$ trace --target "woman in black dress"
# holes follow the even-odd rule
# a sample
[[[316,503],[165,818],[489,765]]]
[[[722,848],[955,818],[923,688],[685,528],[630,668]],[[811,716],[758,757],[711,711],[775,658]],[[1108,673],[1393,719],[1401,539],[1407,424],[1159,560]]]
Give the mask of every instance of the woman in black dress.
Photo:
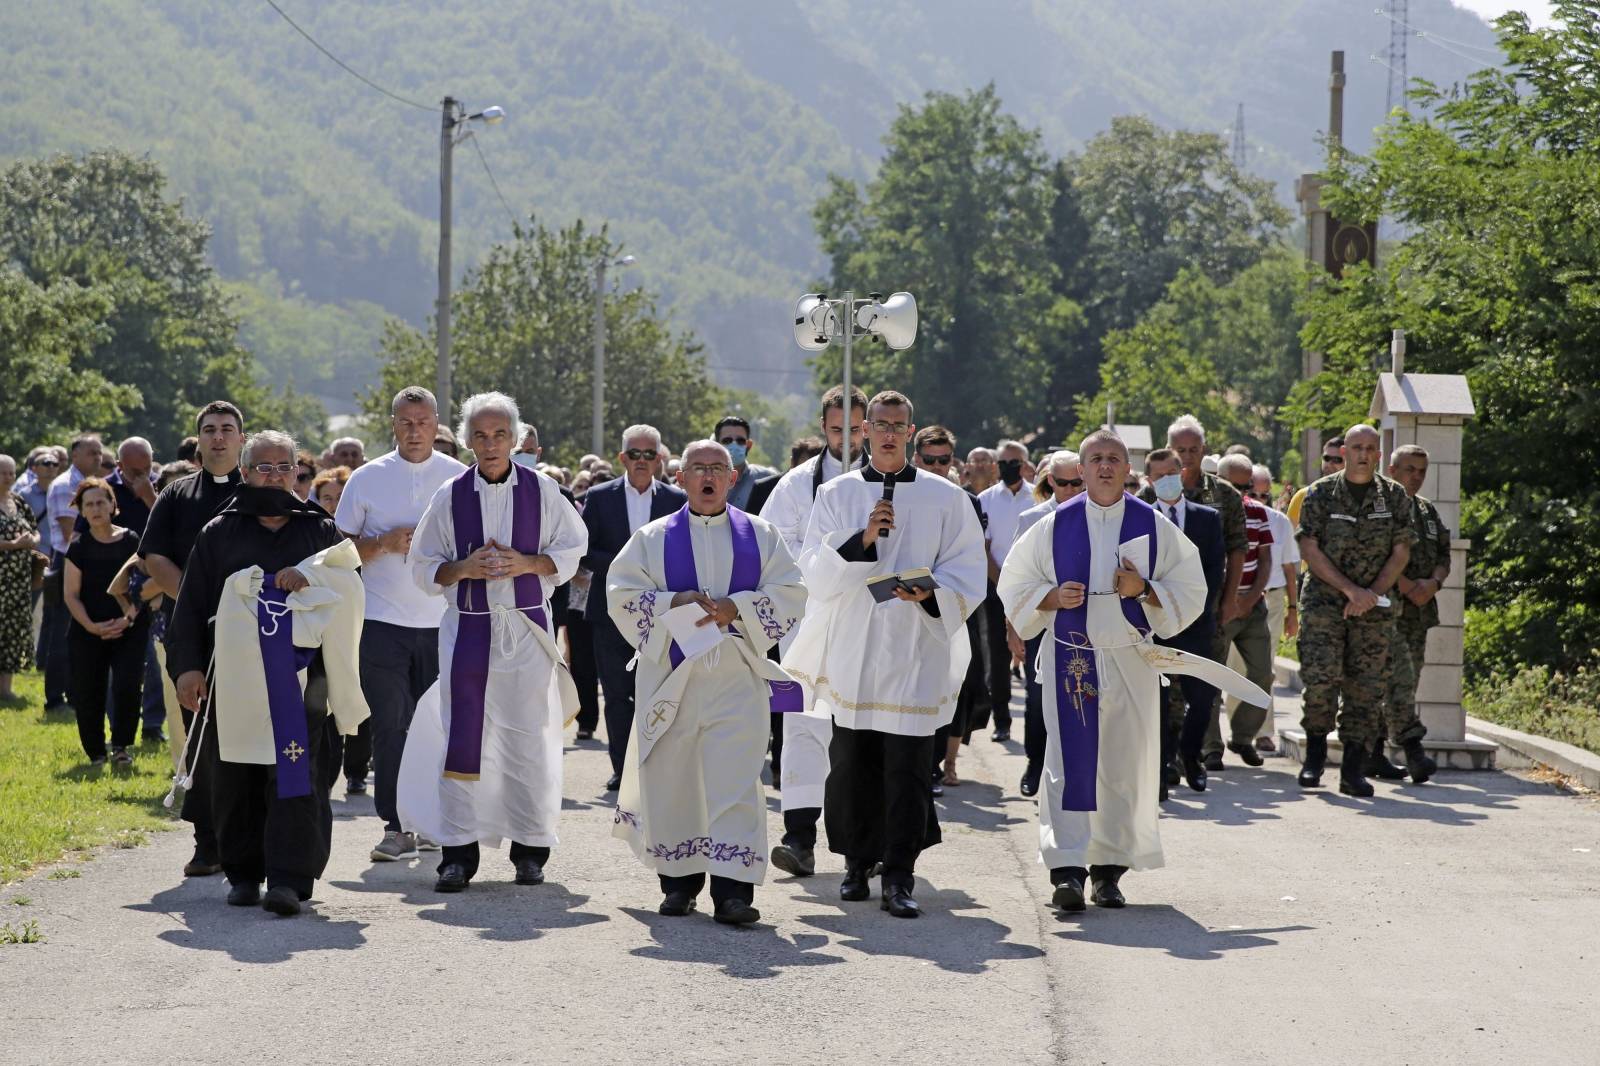
[[[79,482],[72,503],[90,527],[67,548],[64,575],[64,599],[73,621],[68,637],[73,672],[70,686],[81,742],[94,767],[105,763],[107,755],[104,721],[108,680],[111,688],[111,762],[122,767],[133,762],[126,748],[133,744],[139,719],[148,612],[137,601],[125,611],[109,590],[121,567],[137,550],[139,537],[131,531],[112,523],[117,507],[111,486],[96,476]]]

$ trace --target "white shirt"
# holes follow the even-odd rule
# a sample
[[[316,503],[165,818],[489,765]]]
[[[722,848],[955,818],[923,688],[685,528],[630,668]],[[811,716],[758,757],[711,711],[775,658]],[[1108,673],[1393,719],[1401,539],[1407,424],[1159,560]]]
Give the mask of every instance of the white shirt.
[[[1267,591],[1286,587],[1287,579],[1284,573],[1284,566],[1291,563],[1299,564],[1302,559],[1293,530],[1293,523],[1286,514],[1272,508],[1267,508],[1270,530],[1273,540],[1271,547],[1271,571],[1266,587]]]
[[[467,468],[452,457],[430,450],[427,460],[413,465],[394,450],[361,466],[351,474],[337,505],[335,521],[341,531],[356,538],[378,536],[397,528],[416,528],[437,489]],[[366,591],[365,612],[366,619],[412,628],[438,628],[445,606],[441,597],[427,595],[414,581],[405,556],[383,552],[363,564],[362,571]]]
[[[624,480],[624,490],[628,516],[630,535],[651,521],[650,512],[656,481],[652,479],[647,489],[642,492],[636,491],[630,482]]]
[[[1186,498],[1180,494],[1179,498],[1172,502],[1162,501],[1158,499],[1155,505],[1162,515],[1170,520],[1180,531],[1185,530]]]
[[[1020,481],[1014,492],[1001,481],[979,494],[980,505],[988,519],[987,536],[990,546],[990,553],[997,564],[1003,564],[1007,554],[1018,535],[1018,525],[1021,515],[1036,504],[1025,479]]]

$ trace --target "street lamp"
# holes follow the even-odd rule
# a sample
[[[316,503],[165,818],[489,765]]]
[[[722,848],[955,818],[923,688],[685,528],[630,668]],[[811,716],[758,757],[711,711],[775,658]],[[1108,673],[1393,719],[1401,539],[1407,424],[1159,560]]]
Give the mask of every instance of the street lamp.
[[[495,105],[471,114],[453,97],[445,97],[442,104],[440,179],[440,220],[436,317],[436,394],[441,422],[448,425],[450,420],[452,379],[451,354],[451,284],[452,170],[453,148],[473,134],[470,129],[456,130],[473,121],[494,126],[506,116],[505,108]]]
[[[897,351],[907,348],[915,341],[918,320],[915,298],[908,292],[898,292],[886,299],[877,292],[862,300],[855,299],[853,292],[846,292],[842,298],[831,300],[824,294],[807,294],[796,303],[794,334],[798,346],[807,351],[823,351],[834,338],[843,340],[843,394],[846,413],[850,408],[853,341],[859,338],[875,337]],[[847,417],[841,452],[842,469],[848,470],[851,462],[849,424]]]
[[[594,454],[604,455],[604,437],[605,345],[606,341],[604,311],[605,285],[606,270],[610,267],[627,268],[636,264],[637,260],[633,255],[625,255],[614,260],[600,259],[594,264],[594,291],[595,295],[593,335],[594,352],[593,359],[592,437],[591,450]]]

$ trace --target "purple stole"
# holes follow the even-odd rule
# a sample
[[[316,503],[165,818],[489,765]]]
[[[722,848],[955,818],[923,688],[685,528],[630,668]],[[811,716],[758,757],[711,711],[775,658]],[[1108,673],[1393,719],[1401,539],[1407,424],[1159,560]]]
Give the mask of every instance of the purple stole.
[[[476,781],[480,768],[486,686],[488,682],[492,628],[485,579],[463,579],[457,583],[456,599],[459,615],[449,680],[451,708],[444,777]],[[486,544],[474,464],[454,479],[451,485],[451,511],[458,561]],[[517,480],[512,490],[512,548],[525,554],[538,554],[541,546],[542,500],[537,474],[524,469],[516,473]],[[516,607],[542,629],[547,629],[541,578],[531,573],[513,578]]]
[[[669,592],[700,591],[690,532],[690,510],[687,504],[666,520],[664,528],[664,563],[667,588]],[[729,586],[729,595],[758,588],[762,563],[753,525],[745,512],[729,505],[728,511],[733,550],[733,560]],[[769,691],[769,709],[772,714],[803,711],[803,691],[798,683],[764,679]],[[675,641],[669,646],[669,659],[674,670],[683,662],[684,656]]]
[[[306,667],[314,656],[316,649],[295,647],[291,613],[285,603],[287,594],[276,586],[274,574],[265,574],[257,602],[258,640],[261,653],[276,755],[276,795],[280,800],[312,795],[309,727],[298,671]]]
[[[1079,811],[1097,810],[1098,716],[1099,690],[1096,655],[1087,634],[1089,595],[1077,609],[1055,611],[1055,691],[1064,780],[1062,810]],[[1077,581],[1088,587],[1091,563],[1091,547],[1086,518],[1087,492],[1056,507],[1053,531],[1053,558],[1056,582]],[[1141,536],[1149,536],[1149,573],[1154,574],[1157,555],[1155,512],[1151,506],[1125,493],[1119,545]],[[1141,635],[1147,635],[1151,628],[1139,600],[1118,596],[1123,614]]]

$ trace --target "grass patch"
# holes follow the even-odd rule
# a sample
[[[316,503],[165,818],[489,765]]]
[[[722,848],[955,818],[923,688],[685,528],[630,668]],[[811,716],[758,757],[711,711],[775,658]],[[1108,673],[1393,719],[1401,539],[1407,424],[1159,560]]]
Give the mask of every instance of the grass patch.
[[[43,711],[42,679],[36,671],[16,677],[16,690],[23,699],[21,707],[0,708],[0,852],[0,884],[24,877],[41,865],[57,861],[69,854],[109,843],[132,848],[148,841],[148,833],[175,826],[176,817],[161,806],[171,780],[171,761],[164,745],[141,745],[131,750],[135,760],[131,767],[91,769],[79,743],[75,722],[69,713]],[[58,869],[49,875],[56,879],[80,876],[76,870]]]
[[[1277,651],[1277,655],[1291,659],[1298,662],[1298,650],[1296,637],[1284,636],[1280,641]]]
[[[12,898],[11,902],[17,906],[29,906],[32,902],[31,897],[23,895],[19,895]]]
[[[37,920],[29,920],[14,926],[9,922],[0,924],[0,945],[42,943],[47,938],[41,933]]]
[[[1524,732],[1564,742],[1600,754],[1600,669],[1582,668],[1571,674],[1556,673],[1544,666],[1534,666],[1510,674],[1496,673],[1469,683],[1463,701],[1467,714]]]
[[[73,868],[59,868],[52,871],[48,876],[50,880],[63,880],[77,878],[81,877],[81,872]]]

